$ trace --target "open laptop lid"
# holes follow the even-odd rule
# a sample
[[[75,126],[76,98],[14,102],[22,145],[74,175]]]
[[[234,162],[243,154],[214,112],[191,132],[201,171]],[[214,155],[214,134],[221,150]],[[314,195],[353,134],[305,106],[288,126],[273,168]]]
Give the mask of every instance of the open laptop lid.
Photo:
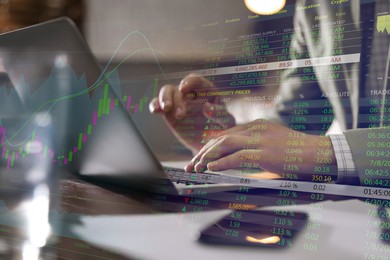
[[[104,76],[90,50],[72,21],[66,18],[62,18],[5,34],[0,36],[0,59],[3,70],[9,77],[14,87],[3,91],[3,99],[7,100],[11,96],[18,99],[18,108],[25,113],[33,114],[39,112],[49,114],[54,121],[54,144],[47,148],[47,154],[52,157],[53,162],[83,176],[94,176],[131,185],[136,180],[141,183],[142,179],[161,176],[162,168],[148,147],[128,115],[122,106],[122,102],[115,92],[110,82],[115,76],[114,72],[104,71]],[[24,159],[20,158],[15,164],[15,167]]]
[[[197,188],[193,187],[176,187],[169,181],[161,180],[167,178],[161,165],[152,152],[125,109],[118,93],[120,93],[119,79],[115,71],[101,70],[93,55],[74,24],[68,18],[62,18],[5,34],[0,36],[0,57],[3,62],[5,70],[15,87],[11,92],[16,94],[21,100],[23,110],[30,114],[43,113],[53,119],[53,144],[45,149],[47,154],[41,156],[50,156],[54,164],[61,166],[74,173],[97,180],[114,183],[133,188],[172,194],[179,194],[196,192]],[[221,184],[216,184],[208,187],[208,192],[218,192],[226,190],[237,190],[237,185]],[[32,129],[30,135],[36,135]],[[22,158],[14,165],[21,163]]]

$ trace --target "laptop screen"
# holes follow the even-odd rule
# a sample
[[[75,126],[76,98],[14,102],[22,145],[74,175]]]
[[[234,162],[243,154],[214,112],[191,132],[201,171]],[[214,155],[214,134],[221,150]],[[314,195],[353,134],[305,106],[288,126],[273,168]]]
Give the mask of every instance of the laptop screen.
[[[94,57],[71,21],[67,19],[60,19],[2,35],[0,39],[0,63],[2,70],[2,79],[4,83],[0,89],[1,109],[1,130],[2,170],[11,170],[24,162],[31,153],[28,146],[33,141],[40,147],[33,157],[37,160],[49,160],[55,165],[64,167],[76,173],[89,174],[133,174],[140,178],[150,173],[157,173],[161,168],[131,121],[124,108],[124,101],[116,94],[120,92],[118,75],[116,71],[101,70]],[[42,122],[47,121],[51,128],[50,135],[36,127],[34,119],[38,115]]]

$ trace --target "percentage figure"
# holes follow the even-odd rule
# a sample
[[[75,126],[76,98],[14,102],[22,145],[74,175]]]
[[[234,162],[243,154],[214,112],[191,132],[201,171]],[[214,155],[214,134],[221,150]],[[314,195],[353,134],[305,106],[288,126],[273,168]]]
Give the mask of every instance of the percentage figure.
[[[298,116],[294,117],[292,117],[291,122],[294,123],[306,123],[307,121],[306,117]]]
[[[298,175],[296,174],[291,173],[287,173],[286,176],[287,179],[291,179],[298,180]],[[289,168],[299,170],[298,166],[294,165],[290,165],[292,166]]]

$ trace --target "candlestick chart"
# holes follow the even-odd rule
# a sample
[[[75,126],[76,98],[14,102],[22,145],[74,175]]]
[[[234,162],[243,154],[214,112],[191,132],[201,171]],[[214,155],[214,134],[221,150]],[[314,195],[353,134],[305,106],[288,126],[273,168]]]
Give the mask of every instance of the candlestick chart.
[[[145,94],[139,97],[121,94],[121,83],[117,71],[111,71],[94,85],[93,89],[88,88],[87,80],[84,75],[78,76],[71,66],[68,65],[62,68],[53,68],[49,78],[33,93],[27,99],[22,110],[18,95],[14,89],[10,90],[4,87],[0,87],[0,103],[8,105],[3,107],[1,113],[8,116],[2,118],[0,125],[0,142],[1,162],[9,169],[13,167],[22,159],[32,156],[37,159],[49,159],[61,165],[69,165],[88,142],[88,137],[92,134],[94,127],[102,121],[115,109],[125,109],[131,114],[144,112],[146,106],[153,96],[157,95],[159,82],[158,78],[152,79],[147,82]],[[49,120],[51,127],[51,138],[55,140],[53,145],[45,143],[47,129],[43,131],[42,123]],[[62,82],[68,86],[67,93],[76,93],[63,96],[58,96],[65,91],[58,91],[57,87]],[[17,84],[29,90],[29,82],[25,81],[21,74]],[[131,81],[126,83],[131,84]]]

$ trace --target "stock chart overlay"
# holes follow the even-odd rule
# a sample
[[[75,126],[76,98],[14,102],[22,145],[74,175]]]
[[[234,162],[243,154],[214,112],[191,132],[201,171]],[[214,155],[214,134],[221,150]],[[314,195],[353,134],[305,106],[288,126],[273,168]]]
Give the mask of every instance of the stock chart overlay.
[[[32,160],[45,160],[65,168],[75,165],[99,125],[104,125],[115,111],[123,111],[140,121],[149,116],[149,103],[160,95],[161,86],[172,82],[176,84],[190,73],[195,73],[213,83],[212,90],[199,88],[186,95],[195,111],[191,116],[172,123],[182,141],[192,144],[200,151],[206,150],[213,159],[238,152],[232,141],[233,152],[221,149],[207,150],[233,122],[228,113],[238,107],[245,116],[260,110],[268,121],[274,119],[290,131],[280,153],[271,155],[283,159],[276,165],[271,165],[280,172],[264,171],[261,162],[264,158],[263,135],[274,126],[259,120],[243,131],[250,136],[244,147],[247,153],[239,157],[241,161],[227,173],[168,172],[167,178],[151,196],[151,204],[165,211],[200,212],[216,209],[231,209],[232,213],[205,233],[204,239],[214,239],[211,234],[218,229],[218,236],[228,239],[238,239],[291,248],[296,233],[305,226],[303,249],[313,254],[321,250],[321,234],[329,228],[323,224],[324,202],[357,199],[367,206],[365,222],[360,225],[366,229],[364,248],[367,252],[363,259],[388,259],[389,246],[390,158],[390,111],[388,95],[389,61],[379,50],[389,50],[390,32],[390,10],[376,10],[375,1],[364,0],[358,16],[352,14],[351,1],[334,1],[326,6],[330,10],[328,14],[321,13],[321,1],[308,1],[304,6],[289,4],[275,15],[263,16],[250,13],[244,16],[228,17],[219,21],[203,22],[189,30],[184,27],[182,33],[198,33],[206,40],[202,46],[186,46],[183,51],[199,48],[208,49],[205,57],[198,57],[175,69],[168,69],[159,61],[163,54],[142,32],[131,32],[124,37],[97,79],[90,79],[60,58],[57,65],[52,67],[48,77],[40,78],[38,88],[30,87],[37,83],[21,75],[8,76],[0,61],[0,136],[1,174],[6,174]],[[313,144],[309,136],[326,137],[339,124],[338,135],[349,129],[368,132],[363,139],[348,139],[360,144],[354,151],[347,150],[349,158],[342,158],[346,163],[344,177],[352,182],[337,184],[337,167],[331,141],[323,139],[315,144],[318,149],[308,150]],[[141,73],[126,79],[122,70],[129,58],[146,51],[153,56],[155,73]],[[116,55],[123,43],[131,43],[134,34],[143,39],[144,48],[138,49],[118,61]],[[266,219],[260,225],[265,226],[264,232],[273,241],[261,240],[248,234],[246,229],[260,218]],[[208,184],[235,184],[236,189],[219,193],[210,192]],[[171,182],[184,183],[190,189],[179,196]],[[172,147],[163,147],[167,153],[180,157],[181,153],[172,140]],[[260,206],[275,206],[277,210],[266,212],[250,212]],[[348,168],[352,153],[365,158],[355,162],[353,169]],[[303,204],[310,204],[310,212],[304,213],[293,210]],[[271,147],[280,147],[283,139],[275,135]],[[214,107],[205,112],[201,106],[211,100]],[[359,182],[348,174],[353,171],[358,172]],[[159,129],[151,127],[150,131],[159,138]],[[242,34],[240,28],[245,26],[251,29]],[[294,23],[296,17],[301,17],[300,24]],[[312,168],[306,168],[309,157]],[[230,31],[222,36],[219,31]],[[275,111],[280,113],[278,117],[273,117]],[[21,98],[20,92],[29,93]],[[64,83],[65,90],[58,91]],[[174,32],[167,31],[167,38]],[[340,151],[344,148],[340,140]]]

